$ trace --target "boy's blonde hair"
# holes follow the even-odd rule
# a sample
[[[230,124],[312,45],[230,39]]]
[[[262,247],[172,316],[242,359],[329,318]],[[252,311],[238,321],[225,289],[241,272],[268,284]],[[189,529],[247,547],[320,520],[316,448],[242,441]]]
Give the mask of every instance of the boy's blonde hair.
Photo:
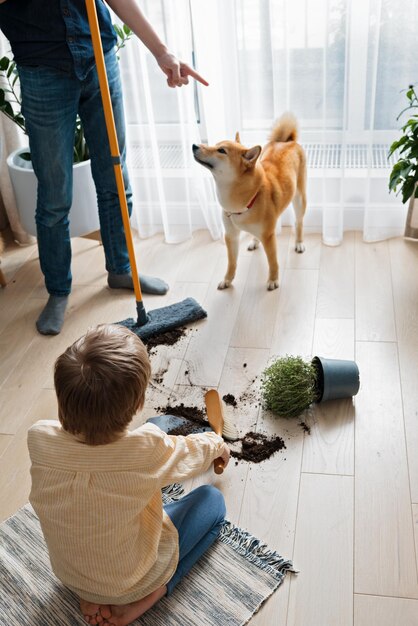
[[[77,435],[81,435],[86,444],[95,445],[110,443],[123,433],[137,411],[144,406],[145,395],[151,372],[151,367],[146,348],[140,339],[132,332],[123,326],[103,324],[89,331],[70,346],[56,361],[54,379],[58,402],[59,419],[65,431]]]

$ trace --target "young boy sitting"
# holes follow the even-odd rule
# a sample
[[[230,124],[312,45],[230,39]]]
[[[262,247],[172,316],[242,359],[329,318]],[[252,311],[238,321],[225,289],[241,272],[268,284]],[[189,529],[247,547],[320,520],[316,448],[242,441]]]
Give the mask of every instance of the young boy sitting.
[[[126,328],[115,325],[102,325],[89,331],[66,350],[57,360],[55,366],[55,388],[57,393],[59,422],[43,420],[31,427],[28,434],[32,482],[30,501],[39,518],[48,549],[53,571],[62,582],[79,597],[82,614],[88,624],[127,626],[164,596],[170,594],[181,579],[216,539],[225,515],[223,495],[211,485],[199,487],[180,500],[163,507],[160,488],[206,471],[217,456],[228,463],[229,451],[222,438],[211,432],[186,436],[169,436],[154,425],[146,424],[130,432],[128,427],[133,417],[143,406],[151,369],[146,349],[140,339]]]

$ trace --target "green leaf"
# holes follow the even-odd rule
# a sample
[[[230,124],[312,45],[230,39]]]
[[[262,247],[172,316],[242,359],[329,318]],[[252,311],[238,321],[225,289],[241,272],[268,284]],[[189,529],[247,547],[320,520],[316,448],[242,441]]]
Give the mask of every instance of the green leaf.
[[[410,178],[407,178],[402,187],[402,202],[405,203],[407,202],[413,193],[415,185],[415,179],[412,177],[408,177]]]
[[[132,31],[125,23],[123,26],[123,30],[128,37],[130,37],[132,35]]]
[[[5,71],[8,69],[10,62],[9,58],[5,56],[0,59],[0,69],[1,71]]]
[[[123,31],[117,24],[113,24],[114,29],[118,37],[123,40],[124,39],[124,35]]]
[[[3,111],[7,114],[13,118],[14,118],[14,112],[12,107],[10,103],[9,102],[5,102],[3,106]]]
[[[25,127],[25,120],[23,116],[24,115],[19,114],[15,116],[15,121],[20,125],[24,127]]]
[[[404,136],[397,140],[392,143],[389,150],[389,156],[391,156],[397,149],[408,141],[408,137],[404,135]]]

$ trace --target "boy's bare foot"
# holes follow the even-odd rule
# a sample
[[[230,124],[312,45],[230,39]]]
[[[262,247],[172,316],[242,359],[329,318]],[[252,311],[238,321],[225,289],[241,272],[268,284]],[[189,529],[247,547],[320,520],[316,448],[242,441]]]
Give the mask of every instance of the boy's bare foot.
[[[111,610],[109,605],[101,605],[88,602],[84,600],[80,599],[80,608],[84,618],[87,623],[92,625],[101,624],[107,624],[106,620],[110,618],[112,614]]]
[[[93,626],[97,625],[104,626],[127,626],[147,611],[167,593],[167,586],[162,586],[147,596],[136,602],[125,605],[101,605],[90,603],[80,599],[80,607],[85,621]]]

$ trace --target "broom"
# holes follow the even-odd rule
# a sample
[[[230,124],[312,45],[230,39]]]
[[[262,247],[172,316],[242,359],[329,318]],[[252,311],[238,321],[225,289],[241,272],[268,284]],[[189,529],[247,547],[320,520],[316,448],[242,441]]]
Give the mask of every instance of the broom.
[[[113,164],[128,252],[136,301],[137,319],[130,318],[117,323],[127,327],[142,339],[146,339],[174,329],[185,324],[207,317],[206,311],[192,298],[187,298],[181,302],[147,312],[144,306],[135,256],[130,220],[125,191],[118,143],[105,65],[95,0],[86,0],[86,5],[102,100],[108,137]]]

